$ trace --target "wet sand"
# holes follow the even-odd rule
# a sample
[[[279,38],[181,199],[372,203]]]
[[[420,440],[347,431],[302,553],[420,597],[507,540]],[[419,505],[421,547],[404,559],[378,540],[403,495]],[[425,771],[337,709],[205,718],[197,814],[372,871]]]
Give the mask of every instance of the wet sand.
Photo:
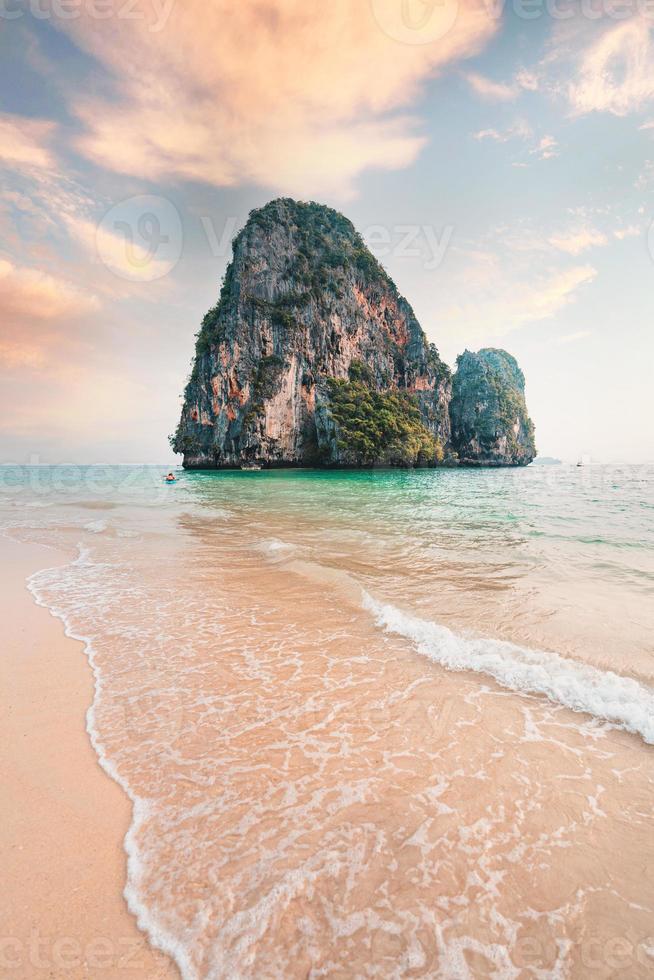
[[[130,805],[122,790],[101,770],[85,729],[85,713],[93,697],[93,677],[80,643],[64,636],[63,624],[35,602],[25,586],[26,577],[35,570],[69,561],[65,554],[35,545],[20,545],[0,537],[4,571],[0,599],[2,630],[0,738],[3,749],[2,799],[0,803],[0,845],[4,884],[0,901],[0,975],[17,980],[32,978],[155,978],[161,980],[180,976],[168,957],[153,950],[131,916],[122,897],[127,862],[121,845],[130,820]]]

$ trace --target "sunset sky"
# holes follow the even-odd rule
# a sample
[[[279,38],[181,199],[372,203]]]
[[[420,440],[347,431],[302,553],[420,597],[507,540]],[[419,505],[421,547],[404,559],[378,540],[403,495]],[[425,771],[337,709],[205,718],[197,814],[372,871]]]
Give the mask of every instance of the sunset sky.
[[[177,423],[179,404],[201,315],[215,302],[233,236],[253,208],[280,194],[327,203],[349,215],[412,304],[426,333],[450,365],[466,347],[503,346],[516,356],[527,377],[527,399],[541,453],[572,459],[585,452],[601,460],[654,461],[652,376],[654,343],[654,3],[642,1],[464,0],[238,0],[4,0],[0,10],[0,287],[0,462],[166,462],[173,459],[166,439]]]

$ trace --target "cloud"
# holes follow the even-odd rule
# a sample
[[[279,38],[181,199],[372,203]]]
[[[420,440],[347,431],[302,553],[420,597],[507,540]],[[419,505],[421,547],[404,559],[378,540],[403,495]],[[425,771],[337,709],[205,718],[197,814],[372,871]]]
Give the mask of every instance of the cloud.
[[[644,163],[643,169],[636,179],[634,186],[639,190],[643,190],[650,186],[654,181],[654,160],[646,160]]]
[[[511,259],[504,262],[496,255],[474,252],[469,255],[467,264],[460,274],[460,282],[452,282],[450,289],[457,298],[455,302],[447,304],[434,312],[444,332],[486,342],[493,338],[499,338],[530,323],[549,319],[574,300],[580,287],[593,281],[598,272],[590,265],[574,266],[566,269],[552,270],[539,275],[528,275],[528,265],[522,270],[525,276],[511,268]],[[458,296],[466,297],[459,301]]]
[[[5,369],[51,369],[54,359],[61,359],[70,345],[72,324],[97,311],[100,307],[96,297],[81,290],[70,283],[41,270],[18,266],[5,259],[0,259],[0,368]]]
[[[552,235],[548,238],[548,242],[555,248],[568,254],[576,256],[591,247],[602,246],[606,245],[608,241],[607,236],[603,233],[591,227],[583,227]]]
[[[571,220],[569,226],[547,229],[523,219],[513,227],[501,226],[494,229],[491,236],[494,241],[501,241],[507,254],[512,255],[516,261],[522,262],[520,256],[535,252],[546,253],[552,261],[560,253],[577,256],[592,248],[606,247],[613,243],[643,234],[643,227],[629,221],[627,214],[620,216],[611,208],[598,208],[577,207],[569,209]]]
[[[27,345],[23,343],[0,340],[0,369],[42,369],[46,362],[45,351],[34,346]]]
[[[467,82],[475,93],[485,99],[493,101],[512,101],[517,97],[518,93],[516,86],[494,81],[480,74],[473,72],[468,72],[464,74]]]
[[[430,43],[402,43],[384,28],[386,7],[397,9],[397,0],[353,3],[349,0],[310,5],[304,0],[213,0],[188,0],[171,5],[169,19],[159,31],[145,20],[115,18],[110,31],[91,17],[82,4],[79,18],[61,24],[81,48],[95,56],[113,74],[116,97],[111,100],[71,93],[71,107],[85,125],[77,149],[98,165],[151,180],[181,178],[223,185],[254,183],[304,195],[327,191],[347,195],[359,173],[370,167],[393,168],[408,166],[424,144],[419,120],[401,110],[415,101],[427,80],[456,60],[475,54],[497,28],[497,21],[482,0],[460,2],[457,17],[443,37]]]
[[[642,233],[640,228],[634,225],[630,225],[622,228],[615,229],[613,233],[615,238],[619,240],[623,240],[629,237],[634,237],[638,236]]]
[[[540,139],[535,147],[529,152],[533,155],[537,155],[539,159],[550,159],[558,156],[558,144],[555,138],[549,134]]]
[[[464,76],[473,91],[482,98],[491,101],[513,101],[524,91],[537,91],[540,86],[540,78],[536,72],[523,68],[517,71],[511,83],[497,82],[479,73],[473,72],[465,72]]]
[[[96,310],[99,304],[94,296],[84,292],[67,282],[37,269],[18,267],[8,260],[0,259],[0,321],[5,325],[14,318],[25,318],[41,320],[52,320],[83,315]]]
[[[25,165],[39,167],[52,167],[55,161],[49,146],[55,131],[55,124],[49,121],[29,119],[0,112],[0,162],[8,166]]]
[[[516,84],[525,91],[537,91],[540,86],[540,79],[537,73],[523,68],[516,73],[515,80]]]
[[[579,287],[592,281],[598,273],[592,266],[585,265],[570,268],[517,288],[515,297],[509,304],[507,319],[509,323],[517,325],[549,318],[570,302]]]
[[[94,261],[100,261],[111,271],[122,277],[130,279],[141,270],[148,281],[166,273],[171,266],[168,262],[161,260],[139,241],[126,240],[125,236],[113,231],[101,222],[97,224],[87,219],[77,216],[67,215],[64,220],[68,231],[72,238],[85,248]]]
[[[588,330],[581,330],[556,338],[553,342],[558,346],[566,345],[586,338],[592,336],[592,331]]]
[[[542,160],[546,160],[558,156],[558,144],[556,139],[550,134],[540,137],[536,137],[528,123],[523,120],[519,120],[511,126],[503,130],[499,130],[495,128],[488,128],[472,133],[472,137],[478,141],[488,140],[499,143],[506,143],[512,140],[519,140],[527,144],[523,151]],[[524,167],[528,165],[525,161],[513,161],[512,166],[517,167]]]
[[[638,17],[609,28],[583,52],[576,79],[568,86],[568,98],[575,114],[583,114],[595,111],[608,112],[621,116],[640,110],[654,97],[654,44],[652,38],[654,27],[651,20],[644,17]]]
[[[486,129],[480,130],[472,134],[473,138],[479,141],[489,139],[499,142],[504,142],[510,137],[494,128],[488,128]]]
[[[533,134],[531,128],[526,122],[521,120],[504,130],[498,130],[494,128],[489,128],[478,131],[472,134],[473,138],[480,141],[487,139],[497,142],[503,143],[513,139],[530,140]]]
[[[0,240],[4,245],[4,252],[17,265],[31,266],[38,263],[42,267],[53,268],[60,263],[62,252],[66,247],[66,222],[69,217],[83,214],[87,216],[100,207],[109,206],[97,190],[93,192],[59,170],[30,166],[21,168],[3,175],[3,192],[0,198]]]

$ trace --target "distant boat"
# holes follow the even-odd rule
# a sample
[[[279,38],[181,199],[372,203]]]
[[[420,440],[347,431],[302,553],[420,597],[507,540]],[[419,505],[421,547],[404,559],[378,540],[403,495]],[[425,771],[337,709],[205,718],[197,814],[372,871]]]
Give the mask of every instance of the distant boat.
[[[587,465],[590,461],[590,456],[587,454],[583,454],[579,459],[577,463],[577,467],[581,467]]]
[[[261,465],[257,463],[253,462],[254,463],[245,463],[241,465],[241,470],[246,471],[258,471],[262,469]]]

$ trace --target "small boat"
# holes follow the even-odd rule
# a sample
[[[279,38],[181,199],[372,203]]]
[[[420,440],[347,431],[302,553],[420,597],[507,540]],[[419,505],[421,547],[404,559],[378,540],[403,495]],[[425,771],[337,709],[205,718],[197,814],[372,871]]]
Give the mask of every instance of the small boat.
[[[241,470],[246,471],[260,471],[262,468],[260,464],[255,462],[250,463],[245,463],[241,465]]]

